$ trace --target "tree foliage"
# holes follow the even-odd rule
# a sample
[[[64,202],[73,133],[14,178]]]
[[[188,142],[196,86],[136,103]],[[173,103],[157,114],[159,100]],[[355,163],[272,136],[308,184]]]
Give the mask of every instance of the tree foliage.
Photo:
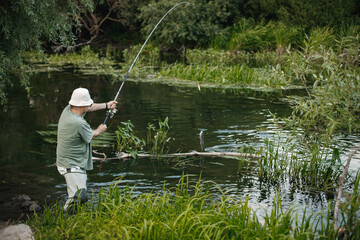
[[[0,102],[2,106],[6,101],[6,91],[15,82],[14,79],[20,78],[21,85],[28,85],[28,78],[21,54],[25,51],[33,49],[42,50],[42,44],[46,41],[57,41],[64,45],[70,45],[75,41],[75,37],[72,32],[73,26],[79,23],[78,18],[80,9],[74,1],[66,0],[59,1],[53,0],[16,0],[10,1],[4,0],[0,0],[0,93]],[[90,7],[92,4],[90,0],[81,0],[80,2]]]
[[[88,45],[99,45],[102,41],[107,40],[106,34],[113,36],[119,35],[124,31],[139,31],[140,22],[136,17],[139,13],[139,7],[147,3],[147,1],[133,0],[92,0],[93,4],[89,6],[86,2],[84,3],[79,2],[77,5],[81,9],[79,17],[81,24],[81,30],[76,33],[77,39],[76,44],[72,46],[72,50],[81,46]],[[64,45],[59,45],[59,49],[63,49]],[[118,31],[119,27],[123,31]]]
[[[204,47],[209,43],[209,39],[214,38],[217,33],[221,32],[223,28],[233,23],[238,1],[234,0],[226,1],[217,0],[213,1],[201,0],[191,1],[191,4],[187,4],[179,7],[169,14],[165,20],[161,24],[153,36],[157,44],[168,47],[172,46],[173,47],[185,46],[192,47]],[[141,8],[141,13],[139,17],[142,21],[143,26],[142,31],[145,35],[149,34],[156,24],[166,12],[179,1],[174,1],[162,0],[160,1],[153,1],[149,4]]]
[[[270,1],[256,0],[234,0],[224,1],[194,0],[188,5],[179,7],[171,13],[154,34],[155,42],[164,46],[178,47],[184,45],[188,47],[207,47],[212,40],[217,36],[226,37],[230,34],[228,30],[244,18],[251,18],[261,22],[278,21],[310,30],[313,26],[329,26],[337,30],[345,29],[360,22],[356,9],[360,9],[360,4],[350,0],[337,0],[333,1],[321,0],[274,0]],[[149,34],[152,29],[165,12],[179,1],[171,1],[161,0],[159,1],[152,1],[148,4],[140,8],[141,12],[139,16],[142,23],[142,27],[141,31],[145,35]]]
[[[288,23],[308,28],[308,29],[314,26],[330,26],[336,28],[338,28],[349,25],[359,23],[359,16],[360,4],[358,1],[348,0],[334,0],[330,1],[326,0],[272,0],[268,1],[258,0],[246,1],[246,8],[245,13],[246,17],[251,17],[255,19],[278,20]]]

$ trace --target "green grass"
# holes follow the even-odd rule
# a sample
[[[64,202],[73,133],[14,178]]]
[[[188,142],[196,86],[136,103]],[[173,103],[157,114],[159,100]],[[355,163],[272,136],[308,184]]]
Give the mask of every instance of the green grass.
[[[283,207],[279,196],[273,200],[273,207],[266,212],[263,220],[259,220],[255,211],[251,209],[247,198],[240,200],[228,196],[224,193],[215,195],[208,191],[213,187],[222,190],[215,183],[207,181],[199,181],[194,184],[189,183],[185,175],[179,180],[178,189],[164,189],[157,193],[150,193],[134,196],[131,189],[119,189],[116,182],[107,189],[102,189],[96,197],[97,201],[92,201],[86,205],[77,207],[74,214],[67,214],[61,211],[58,206],[48,207],[40,214],[35,214],[28,222],[34,231],[35,239],[334,239],[337,231],[331,227],[331,216],[323,212],[310,214],[294,206],[286,209]]]
[[[169,66],[163,67],[160,73],[163,76],[172,77],[176,78],[209,83],[214,83],[220,85],[227,85],[231,84],[241,86],[261,87],[272,88],[281,88],[281,86],[286,86],[291,85],[291,82],[277,66],[273,67],[257,68],[251,68],[246,65],[219,66],[199,65],[186,65],[177,63]]]
[[[74,68],[79,71],[86,73],[101,74],[114,74],[116,71],[117,64],[110,55],[112,49],[108,48],[104,56],[101,56],[90,48],[90,46],[84,46],[80,52],[73,52],[58,54],[44,54],[40,55],[37,53],[32,52],[28,52],[23,56],[26,61],[36,65],[38,70],[53,71],[57,69],[61,69],[65,67],[70,67]],[[44,70],[44,63],[46,67]]]

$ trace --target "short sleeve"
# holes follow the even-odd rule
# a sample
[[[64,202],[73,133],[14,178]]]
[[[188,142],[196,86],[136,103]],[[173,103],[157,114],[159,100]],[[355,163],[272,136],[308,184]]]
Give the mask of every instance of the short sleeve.
[[[89,143],[91,142],[93,135],[93,131],[88,123],[84,120],[80,126],[79,128],[79,132],[81,136],[84,141],[84,142]]]

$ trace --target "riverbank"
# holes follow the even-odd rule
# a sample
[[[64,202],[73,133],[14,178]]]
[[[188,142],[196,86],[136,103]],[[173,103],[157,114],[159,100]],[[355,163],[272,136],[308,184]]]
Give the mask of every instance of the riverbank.
[[[23,195],[18,195],[14,196],[10,199],[2,199],[2,203],[0,205],[0,221],[7,222],[21,222],[26,220],[28,215],[30,215],[34,213],[34,211],[41,211],[42,208],[40,206],[37,202],[32,199],[27,195],[21,194]]]
[[[0,203],[0,240],[11,240],[15,239],[24,240],[34,240],[33,233],[29,225],[24,224],[28,219],[32,217],[35,211],[40,213],[42,209],[38,203],[26,195],[17,195],[10,200]]]
[[[265,216],[259,216],[252,209],[246,197],[242,201],[230,196],[213,194],[208,191],[212,188],[222,189],[211,181],[199,181],[195,183],[188,182],[187,177],[183,176],[179,181],[178,188],[174,189],[164,189],[160,192],[137,195],[133,195],[133,189],[129,188],[121,189],[117,187],[119,180],[107,189],[103,188],[98,195],[93,196],[89,204],[75,207],[71,214],[65,213],[57,206],[45,208],[44,214],[37,214],[27,222],[33,228],[36,239],[62,239],[66,238],[85,239],[185,239],[274,239],[283,238],[304,239],[335,239],[340,232],[341,237],[360,236],[359,228],[342,225],[341,231],[337,228],[333,229],[331,216],[324,213],[331,211],[330,208],[320,212],[310,214],[296,205],[288,209],[283,208],[280,197],[275,196],[273,200],[274,204],[273,208],[266,211]]]

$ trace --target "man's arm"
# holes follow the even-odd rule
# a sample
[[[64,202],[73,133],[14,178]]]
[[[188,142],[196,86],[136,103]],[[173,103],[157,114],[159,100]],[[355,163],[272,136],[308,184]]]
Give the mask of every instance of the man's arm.
[[[103,132],[105,132],[107,128],[106,124],[100,124],[96,130],[93,130],[93,134],[92,139],[93,139],[95,138]]]
[[[99,110],[107,109],[114,108],[116,107],[117,101],[110,101],[106,103],[93,103],[91,107],[88,110],[88,112],[91,112]]]

